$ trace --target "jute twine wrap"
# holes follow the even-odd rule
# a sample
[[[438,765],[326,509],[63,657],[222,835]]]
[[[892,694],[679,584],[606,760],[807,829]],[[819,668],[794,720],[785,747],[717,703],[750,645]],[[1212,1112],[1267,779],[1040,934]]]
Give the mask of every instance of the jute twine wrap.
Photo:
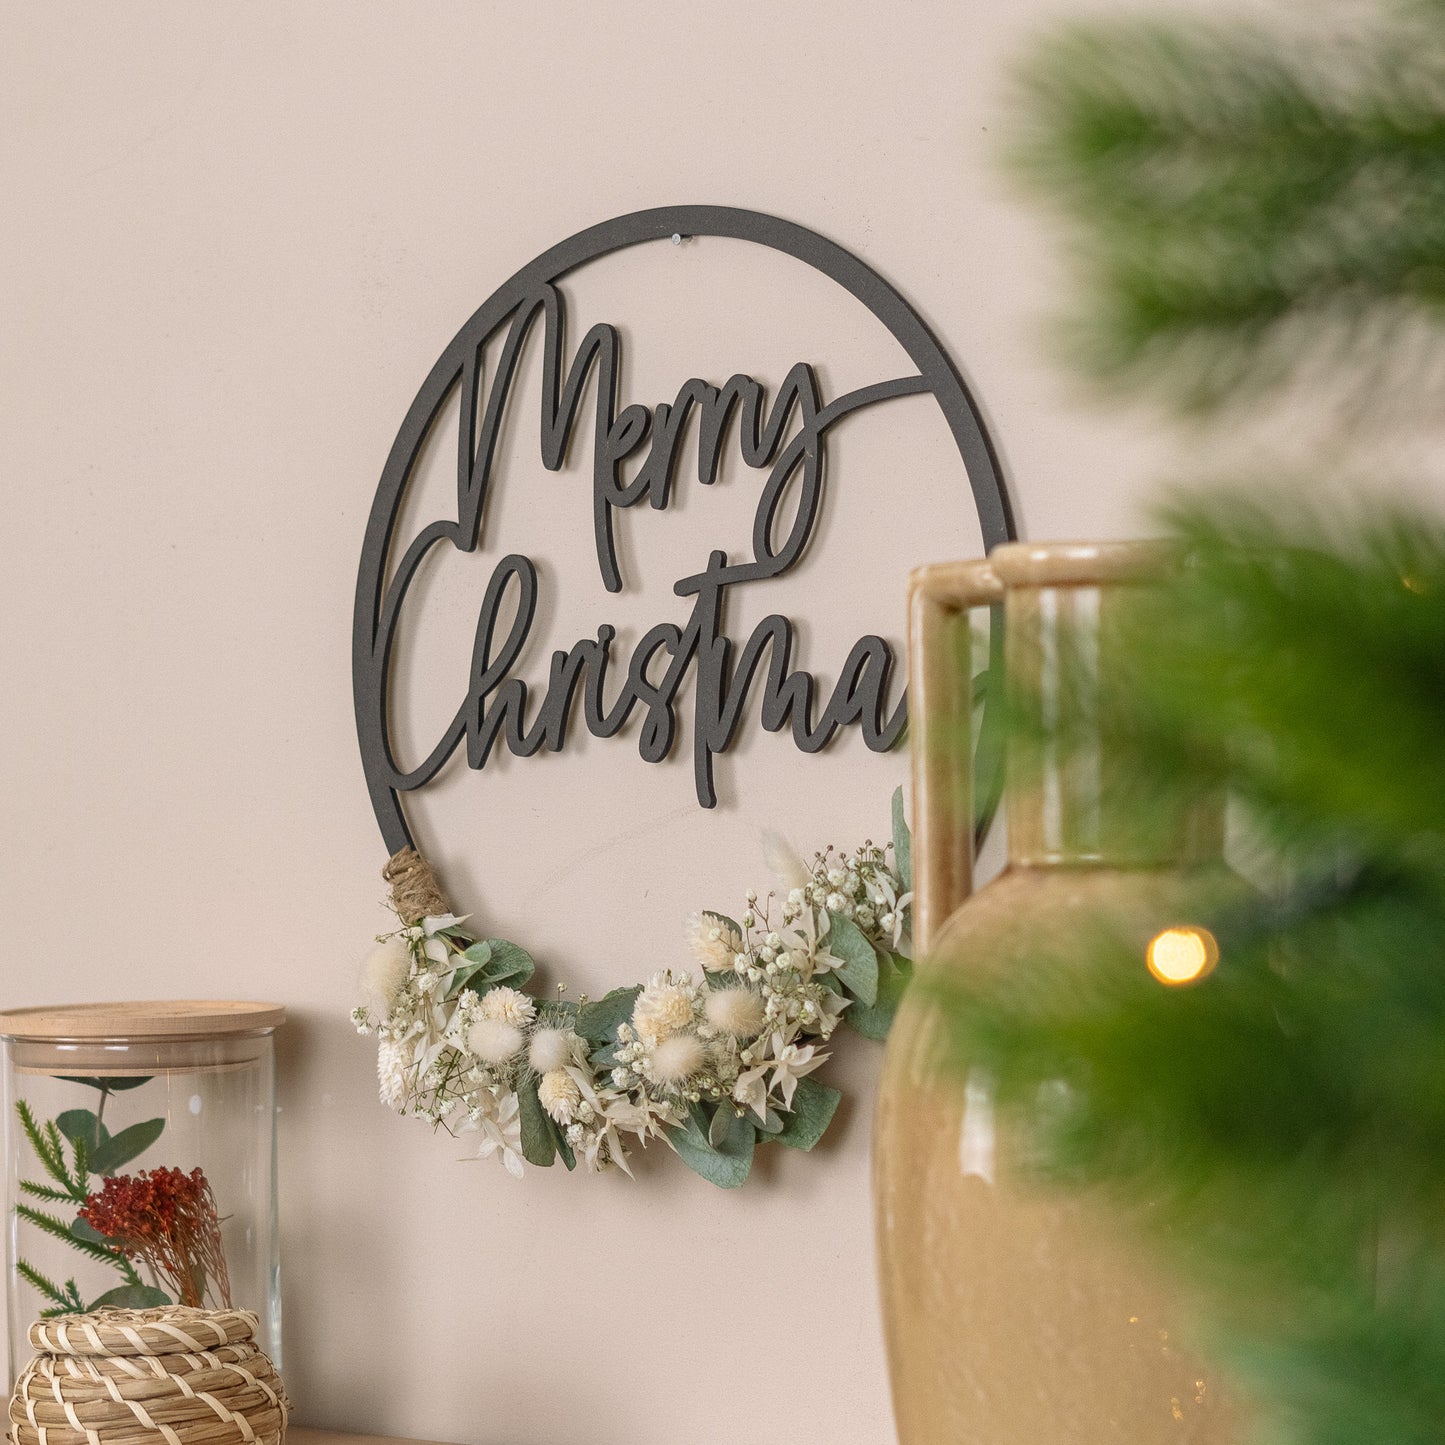
[[[450,912],[431,864],[413,848],[407,846],[393,854],[382,871],[383,878],[390,886],[394,908],[404,924],[409,926],[428,916],[440,916]]]
[[[106,1310],[36,1322],[29,1331],[31,1343],[41,1351],[23,1373],[10,1403],[10,1439],[17,1445],[184,1445],[283,1445],[290,1405],[271,1360],[254,1344],[257,1316],[241,1310],[208,1311],[169,1306],[146,1310]]]

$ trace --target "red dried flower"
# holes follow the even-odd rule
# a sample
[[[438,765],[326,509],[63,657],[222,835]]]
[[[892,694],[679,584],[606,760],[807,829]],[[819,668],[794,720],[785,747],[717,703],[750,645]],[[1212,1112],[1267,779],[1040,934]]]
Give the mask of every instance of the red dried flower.
[[[131,1258],[140,1258],[158,1278],[171,1284],[180,1304],[201,1308],[208,1288],[215,1302],[225,1308],[231,1305],[229,1280],[221,1241],[218,1215],[211,1187],[199,1167],[188,1175],[177,1168],[159,1168],[152,1171],[106,1178],[101,1190],[89,1196],[79,1213],[83,1219]]]

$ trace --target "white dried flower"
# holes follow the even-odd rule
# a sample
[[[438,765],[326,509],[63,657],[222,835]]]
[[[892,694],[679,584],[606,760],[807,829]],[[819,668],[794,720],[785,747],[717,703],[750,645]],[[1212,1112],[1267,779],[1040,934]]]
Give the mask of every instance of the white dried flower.
[[[688,920],[687,940],[697,961],[705,971],[715,973],[724,971],[731,967],[734,956],[742,948],[743,940],[736,930],[720,919],[698,914]]]
[[[561,1124],[570,1124],[582,1100],[580,1088],[572,1077],[562,1067],[543,1073],[538,1086],[538,1096],[543,1108],[552,1119]]]
[[[756,993],[747,988],[726,988],[711,991],[707,994],[704,1010],[708,1023],[719,1032],[737,1040],[752,1039],[761,1031],[764,1021],[764,1009],[762,1001]]]
[[[668,970],[654,975],[651,981],[643,989],[635,1002],[632,1023],[637,1034],[649,1044],[656,1045],[693,1023],[696,988],[690,979],[676,977]]]
[[[381,1103],[401,1113],[407,1097],[406,1074],[411,1052],[405,1045],[383,1038],[378,1047],[378,1070],[379,1092]]]
[[[501,1065],[513,1059],[523,1048],[523,1034],[516,1025],[498,1017],[488,1017],[484,1015],[468,1029],[466,1046],[481,1062],[492,1065]]]
[[[653,1053],[647,1069],[648,1076],[654,1083],[665,1086],[675,1086],[684,1083],[702,1068],[706,1060],[707,1050],[701,1039],[690,1033],[675,1033],[658,1044]]]
[[[534,1000],[518,990],[507,986],[499,986],[488,991],[482,998],[479,1011],[482,1019],[503,1021],[520,1029],[526,1026],[535,1017],[536,1007]]]
[[[581,1063],[586,1055],[586,1044],[572,1029],[548,1026],[533,1031],[528,1049],[528,1061],[533,1070],[540,1075]]]
[[[402,938],[393,935],[380,943],[366,958],[360,970],[359,985],[365,1008],[383,1021],[390,1012],[409,975],[411,963],[410,949]]]

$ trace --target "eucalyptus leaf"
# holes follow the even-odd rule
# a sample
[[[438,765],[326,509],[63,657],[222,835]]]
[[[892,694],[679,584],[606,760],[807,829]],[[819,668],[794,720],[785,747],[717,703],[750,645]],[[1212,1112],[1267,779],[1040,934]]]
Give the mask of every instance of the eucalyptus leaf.
[[[488,981],[491,986],[507,985],[517,987],[529,981],[535,973],[535,964],[531,955],[519,945],[500,939],[484,940],[490,948],[490,958],[485,970]]]
[[[548,1115],[548,1122],[554,1145],[558,1154],[568,1171],[574,1170],[576,1165],[576,1158],[573,1150],[566,1140],[562,1126]]]
[[[109,1076],[101,1077],[59,1076],[63,1081],[78,1084],[104,1092],[123,1092],[137,1088],[149,1083],[154,1076],[132,1077],[117,1077]]]
[[[901,954],[880,954],[879,980],[876,1002],[871,1007],[857,1002],[845,1012],[844,1020],[859,1034],[879,1042],[886,1040],[901,1000],[913,975],[913,962]]]
[[[551,1166],[557,1151],[550,1120],[541,1104],[535,1078],[528,1078],[518,1085],[521,1143],[523,1156],[528,1162],[540,1167]]]
[[[78,1216],[70,1224],[70,1232],[73,1237],[86,1243],[103,1245],[107,1247],[114,1247],[114,1240],[98,1231],[82,1217]]]
[[[126,1164],[138,1157],[159,1138],[165,1127],[164,1118],[156,1118],[130,1126],[111,1137],[87,1160],[90,1172],[103,1176],[114,1175]]]
[[[485,968],[485,962],[463,964],[454,970],[449,980],[444,996],[449,999],[456,998],[466,988],[473,987],[473,991],[480,992],[485,990],[475,988],[474,981]]]
[[[612,991],[600,1000],[589,1003],[579,1010],[576,1023],[577,1030],[583,1037],[596,1044],[608,1043],[615,1039],[617,1028],[631,1019],[634,1004],[642,985]]]
[[[840,961],[834,972],[852,995],[865,1005],[872,1006],[877,999],[879,977],[878,956],[873,946],[853,922],[840,914],[829,911],[830,927],[828,937],[828,948]]]
[[[172,1300],[163,1290],[147,1285],[122,1285],[108,1291],[89,1304],[87,1310],[92,1311],[104,1308],[147,1309],[171,1304]]]
[[[93,1159],[97,1151],[105,1145],[111,1137],[107,1128],[94,1112],[84,1109],[66,1110],[58,1115],[55,1122],[62,1135],[73,1144],[82,1143],[87,1153],[87,1157]]]
[[[712,1118],[708,1131],[708,1141],[711,1147],[715,1149],[719,1148],[727,1138],[729,1131],[728,1117],[734,1111],[725,1103],[718,1107]]]
[[[619,1062],[616,1052],[619,1046],[618,1042],[615,1040],[592,1051],[589,1057],[593,1066],[600,1069],[609,1070],[617,1066]]]
[[[702,917],[727,928],[740,937],[743,935],[743,930],[737,922],[726,915],[710,910],[703,910]]]
[[[894,864],[906,891],[912,889],[911,846],[911,833],[906,819],[903,789],[900,785],[892,795],[892,834],[894,849]]]
[[[779,1142],[792,1148],[810,1151],[822,1137],[833,1118],[842,1096],[839,1091],[819,1082],[811,1074],[798,1079],[790,1113],[786,1115],[782,1130],[777,1136]]]
[[[729,1106],[725,1105],[719,1112],[728,1116],[731,1122],[721,1145],[715,1148],[693,1115],[683,1125],[668,1131],[668,1139],[684,1163],[706,1180],[721,1188],[738,1188],[744,1183],[750,1171],[757,1133],[747,1119],[738,1119]]]
[[[784,1118],[774,1109],[770,1107],[766,1109],[764,1120],[759,1121],[755,1113],[750,1116],[754,1127],[761,1133],[771,1137],[780,1134],[784,1127]]]
[[[535,971],[535,964],[530,954],[518,945],[500,939],[488,939],[472,944],[461,956],[467,961],[454,971],[448,983],[447,996],[454,997],[467,987],[480,996],[498,986],[520,987],[530,980]]]

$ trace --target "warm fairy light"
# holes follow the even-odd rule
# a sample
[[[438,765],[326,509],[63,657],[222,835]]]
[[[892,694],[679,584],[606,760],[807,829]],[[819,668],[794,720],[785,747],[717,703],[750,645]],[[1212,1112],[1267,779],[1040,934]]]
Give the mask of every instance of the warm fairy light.
[[[1147,961],[1150,972],[1163,984],[1175,986],[1196,982],[1211,972],[1218,959],[1218,947],[1215,938],[1207,929],[1192,925],[1167,928],[1152,939],[1147,949]]]

